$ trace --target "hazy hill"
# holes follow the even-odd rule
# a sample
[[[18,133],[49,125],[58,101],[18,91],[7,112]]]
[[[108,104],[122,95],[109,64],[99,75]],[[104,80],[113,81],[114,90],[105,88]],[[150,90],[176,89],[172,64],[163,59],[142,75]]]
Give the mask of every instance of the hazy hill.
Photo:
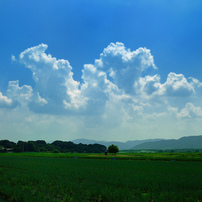
[[[163,139],[154,139],[138,140],[124,142],[112,141],[106,142],[108,141],[100,141],[84,139],[75,139],[77,140],[72,140],[72,142],[74,142],[76,144],[82,143],[83,144],[93,144],[97,143],[98,144],[105,145],[107,147],[112,144],[114,144],[118,146],[120,150],[125,150],[130,149],[136,146],[137,145],[147,142],[153,142],[158,141]]]
[[[136,150],[143,149],[202,149],[202,135],[198,136],[193,136],[183,137],[179,139],[175,140],[175,139],[168,140],[164,140],[152,142],[147,142],[140,144],[137,145],[132,148]]]

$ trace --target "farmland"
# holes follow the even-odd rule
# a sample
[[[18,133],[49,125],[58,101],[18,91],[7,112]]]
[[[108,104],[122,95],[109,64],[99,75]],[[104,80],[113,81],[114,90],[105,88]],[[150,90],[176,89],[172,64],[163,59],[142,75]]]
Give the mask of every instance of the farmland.
[[[104,154],[84,154],[70,153],[66,154],[36,153],[29,153],[11,154],[8,153],[4,154],[0,154],[0,200],[11,201],[202,201],[202,164],[201,153],[179,154],[131,154],[127,153],[115,155],[104,156]]]

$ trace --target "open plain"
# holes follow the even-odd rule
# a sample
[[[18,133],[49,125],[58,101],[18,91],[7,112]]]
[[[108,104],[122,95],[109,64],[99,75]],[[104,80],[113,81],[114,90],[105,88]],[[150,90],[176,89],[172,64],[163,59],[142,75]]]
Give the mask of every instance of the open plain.
[[[127,154],[109,155],[105,156],[102,154],[86,154],[70,153],[66,154],[36,153],[9,154],[0,154],[0,199],[7,201],[202,201],[202,161],[200,153],[186,154],[131,154]]]

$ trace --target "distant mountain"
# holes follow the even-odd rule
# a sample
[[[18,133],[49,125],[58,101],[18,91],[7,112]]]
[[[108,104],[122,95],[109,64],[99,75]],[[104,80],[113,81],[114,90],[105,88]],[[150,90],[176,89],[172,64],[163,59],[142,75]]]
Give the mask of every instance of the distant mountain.
[[[153,142],[158,141],[163,139],[155,139],[139,140],[129,141],[125,142],[113,141],[108,141],[110,142],[104,141],[100,141],[84,139],[75,139],[77,140],[72,140],[73,143],[78,144],[80,143],[85,144],[93,144],[97,143],[98,144],[105,145],[107,147],[112,144],[116,145],[118,146],[120,150],[125,150],[130,149],[136,146],[137,145],[148,142]]]
[[[202,149],[202,135],[198,136],[193,136],[183,137],[179,139],[175,140],[175,139],[168,140],[164,140],[152,142],[147,142],[140,144],[137,145],[133,147],[134,150],[145,149]]]

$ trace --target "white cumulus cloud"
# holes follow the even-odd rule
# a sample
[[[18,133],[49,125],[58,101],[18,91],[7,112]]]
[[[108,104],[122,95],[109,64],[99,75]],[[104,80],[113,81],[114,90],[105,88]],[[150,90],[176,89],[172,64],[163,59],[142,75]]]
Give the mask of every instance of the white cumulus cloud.
[[[0,92],[0,107],[11,107],[13,103],[12,100],[13,99],[10,99],[6,96],[2,96],[4,95]]]
[[[95,66],[97,69],[101,69],[106,72],[109,77],[110,80],[121,89],[130,94],[134,94],[134,84],[137,79],[138,79],[142,72],[149,68],[157,69],[156,65],[155,67],[153,56],[151,54],[149,49],[144,48],[140,48],[135,51],[130,52],[130,49],[126,49],[123,43],[117,42],[116,44],[112,43],[106,48],[105,48],[103,52],[100,56],[100,59],[95,61]]]
[[[26,106],[26,110],[30,110],[32,114],[27,117],[33,117],[33,113],[39,115],[65,115],[66,119],[71,119],[73,115],[80,125],[84,125],[88,128],[101,128],[101,126],[106,126],[106,130],[117,126],[122,127],[129,127],[132,131],[133,126],[138,126],[139,130],[142,123],[144,128],[144,121],[152,120],[153,122],[160,120],[172,118],[178,120],[182,118],[186,118],[201,117],[201,107],[195,107],[187,98],[191,100],[196,93],[198,88],[202,86],[200,81],[192,77],[187,79],[183,74],[169,73],[165,82],[161,84],[161,78],[159,74],[156,74],[157,68],[150,50],[146,48],[139,48],[134,51],[126,48],[122,42],[112,43],[104,49],[99,58],[95,60],[94,64],[84,64],[82,71],[82,76],[80,81],[73,80],[73,69],[68,60],[55,58],[50,54],[45,54],[48,47],[45,43],[29,48],[20,53],[18,60],[13,57],[13,61],[17,61],[22,64],[32,72],[34,82],[35,86],[24,85],[20,86],[20,81],[9,81],[8,88],[5,96],[0,93],[0,104],[1,108],[11,106]],[[174,105],[176,101],[186,107],[180,111],[178,110],[179,106]],[[154,71],[152,75],[148,73],[148,69]]]
[[[40,44],[40,45],[30,48],[21,53],[19,61],[32,71],[34,80],[36,84],[34,90],[34,91],[39,97],[38,101],[45,103],[44,108],[39,105],[37,109],[37,102],[33,100],[32,104],[30,106],[33,110],[40,111],[46,113],[65,113],[65,109],[78,109],[83,103],[80,96],[80,92],[78,89],[79,83],[73,79],[73,75],[72,68],[70,64],[67,60],[61,59],[57,59],[49,54],[47,55],[45,52],[48,46],[44,44]]]
[[[177,117],[182,118],[193,118],[202,117],[202,111],[201,107],[197,107],[193,105],[195,104],[189,103],[188,103],[184,106],[186,107],[182,109],[177,115]]]
[[[10,81],[8,87],[7,93],[8,97],[13,99],[15,101],[21,104],[23,104],[27,103],[31,101],[31,98],[33,94],[33,90],[31,86],[25,85],[21,87],[19,86],[19,82],[18,80],[16,81]]]
[[[10,119],[14,128],[16,124],[20,132],[22,127],[26,133],[31,134],[43,132],[46,133],[51,133],[53,137],[59,130],[66,138],[66,130],[73,134],[83,133],[92,135],[96,134],[108,136],[119,134],[119,136],[123,135],[127,132],[132,138],[134,134],[149,136],[151,132],[161,134],[177,131],[182,134],[182,132],[193,129],[191,126],[190,120],[198,121],[195,132],[200,128],[200,123],[202,116],[202,106],[195,106],[195,103],[200,103],[200,99],[197,93],[201,90],[202,83],[197,79],[192,77],[186,78],[183,74],[169,73],[165,82],[161,82],[161,75],[157,74],[157,68],[150,50],[146,48],[139,48],[133,51],[125,47],[123,43],[118,42],[109,44],[95,61],[94,64],[84,64],[81,79],[77,81],[73,79],[73,69],[68,60],[64,59],[58,59],[46,53],[48,46],[43,44],[29,48],[19,54],[19,58],[12,56],[12,61],[18,62],[23,65],[31,71],[35,85],[21,85],[20,81],[10,81],[4,95],[0,91],[0,115],[1,121],[0,126],[6,134],[11,134],[13,130],[9,132],[8,127]],[[171,129],[172,123],[176,128]]]
[[[189,96],[194,93],[195,93],[195,91],[193,83],[189,83],[186,78],[181,74],[177,74],[172,72],[168,74],[167,80],[162,86],[162,87],[164,90],[166,95],[171,96],[182,96],[184,97]]]

